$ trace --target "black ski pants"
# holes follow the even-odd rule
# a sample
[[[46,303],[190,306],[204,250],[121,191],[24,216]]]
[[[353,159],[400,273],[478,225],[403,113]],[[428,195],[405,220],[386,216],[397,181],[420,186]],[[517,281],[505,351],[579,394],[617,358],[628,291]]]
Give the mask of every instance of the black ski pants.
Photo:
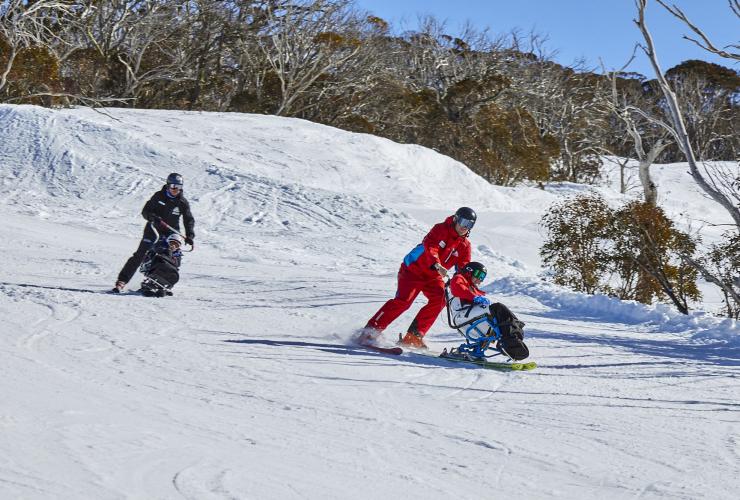
[[[136,272],[141,264],[147,251],[151,248],[153,241],[150,239],[145,237],[140,242],[139,246],[129,259],[125,263],[118,276],[118,280],[128,283]]]

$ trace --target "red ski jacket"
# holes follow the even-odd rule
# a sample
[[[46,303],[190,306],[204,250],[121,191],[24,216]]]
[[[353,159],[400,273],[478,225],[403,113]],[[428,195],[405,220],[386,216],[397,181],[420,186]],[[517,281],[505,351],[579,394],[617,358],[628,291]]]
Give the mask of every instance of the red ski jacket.
[[[438,263],[449,270],[453,265],[460,269],[471,260],[471,246],[466,236],[459,236],[454,227],[453,217],[449,216],[444,222],[436,224],[425,237],[422,242],[409,252],[405,257],[403,262],[410,272],[418,276],[430,279],[437,278],[441,279],[440,275],[433,267]]]
[[[471,280],[469,280],[467,275],[456,273],[450,281],[450,293],[454,296],[460,299],[468,302],[472,302],[476,296],[485,296],[485,293],[474,285]]]

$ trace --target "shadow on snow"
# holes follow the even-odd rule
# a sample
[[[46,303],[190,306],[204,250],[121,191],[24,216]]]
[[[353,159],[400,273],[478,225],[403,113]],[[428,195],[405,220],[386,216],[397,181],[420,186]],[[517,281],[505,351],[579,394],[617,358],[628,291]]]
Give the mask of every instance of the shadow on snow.
[[[577,334],[535,330],[530,329],[527,333],[533,338],[549,339],[565,341],[574,344],[583,344],[606,345],[651,356],[704,362],[710,364],[729,367],[740,366],[740,347],[729,346],[722,342],[718,342],[710,344],[695,344],[688,341],[657,339],[653,340],[641,338],[634,339],[620,336]],[[568,365],[561,368],[577,368],[577,365],[572,366]]]
[[[238,344],[259,345],[277,347],[297,347],[315,349],[334,354],[341,354],[357,356],[366,356],[371,355],[389,358],[418,365],[426,365],[432,367],[451,367],[463,369],[481,369],[477,366],[460,363],[454,363],[444,359],[429,355],[420,354],[412,352],[406,352],[402,355],[393,355],[362,348],[361,346],[286,340],[256,339],[241,339],[237,340],[227,339],[223,342]]]

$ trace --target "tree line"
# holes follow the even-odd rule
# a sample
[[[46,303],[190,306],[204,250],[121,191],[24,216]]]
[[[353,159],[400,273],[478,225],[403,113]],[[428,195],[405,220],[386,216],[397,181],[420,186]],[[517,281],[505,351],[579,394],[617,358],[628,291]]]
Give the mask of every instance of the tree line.
[[[352,131],[367,132],[400,142],[424,145],[459,160],[490,182],[500,185],[552,181],[595,182],[600,176],[601,156],[635,157],[636,141],[628,127],[639,130],[642,147],[662,146],[653,160],[663,162],[682,161],[681,151],[660,126],[643,118],[633,110],[647,110],[655,116],[666,116],[666,103],[655,82],[635,73],[601,73],[554,63],[538,36],[515,33],[496,36],[469,26],[452,36],[433,16],[420,20],[418,29],[396,34],[385,20],[355,8],[350,0],[1,0],[0,5],[0,101],[49,105],[86,104],[143,108],[263,113],[302,118]],[[740,75],[733,69],[701,61],[685,61],[664,74],[679,95],[696,154],[703,160],[734,160],[740,155]]]

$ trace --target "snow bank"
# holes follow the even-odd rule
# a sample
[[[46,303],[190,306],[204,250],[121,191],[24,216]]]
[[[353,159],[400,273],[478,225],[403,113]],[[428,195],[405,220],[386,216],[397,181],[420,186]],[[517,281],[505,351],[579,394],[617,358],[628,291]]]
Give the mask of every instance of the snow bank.
[[[353,133],[306,121],[265,115],[118,109],[93,110],[85,108],[79,109],[52,110],[31,106],[0,105],[0,142],[12,145],[0,154],[0,160],[25,165],[26,174],[18,172],[6,179],[36,192],[62,190],[78,197],[95,196],[94,188],[102,184],[123,194],[139,195],[157,185],[170,170],[187,173],[188,187],[202,190],[218,188],[207,180],[207,173],[214,170],[237,175],[254,175],[300,184],[306,187],[430,208],[448,207],[449,211],[463,205],[475,206],[478,210],[517,211],[523,204],[551,202],[554,196],[532,188],[504,188],[491,185],[457,161],[423,147],[400,144],[371,135]]]
[[[495,280],[483,290],[502,295],[521,294],[535,298],[541,303],[553,309],[557,309],[563,316],[570,317],[578,316],[596,318],[606,322],[622,323],[635,325],[643,324],[652,330],[657,331],[688,334],[698,342],[712,342],[721,341],[729,345],[740,346],[740,325],[733,319],[716,317],[699,310],[686,315],[680,313],[670,306],[665,304],[646,305],[633,301],[624,301],[601,294],[592,295],[571,291],[566,288],[542,281],[534,281],[530,278],[515,277],[511,276]]]

